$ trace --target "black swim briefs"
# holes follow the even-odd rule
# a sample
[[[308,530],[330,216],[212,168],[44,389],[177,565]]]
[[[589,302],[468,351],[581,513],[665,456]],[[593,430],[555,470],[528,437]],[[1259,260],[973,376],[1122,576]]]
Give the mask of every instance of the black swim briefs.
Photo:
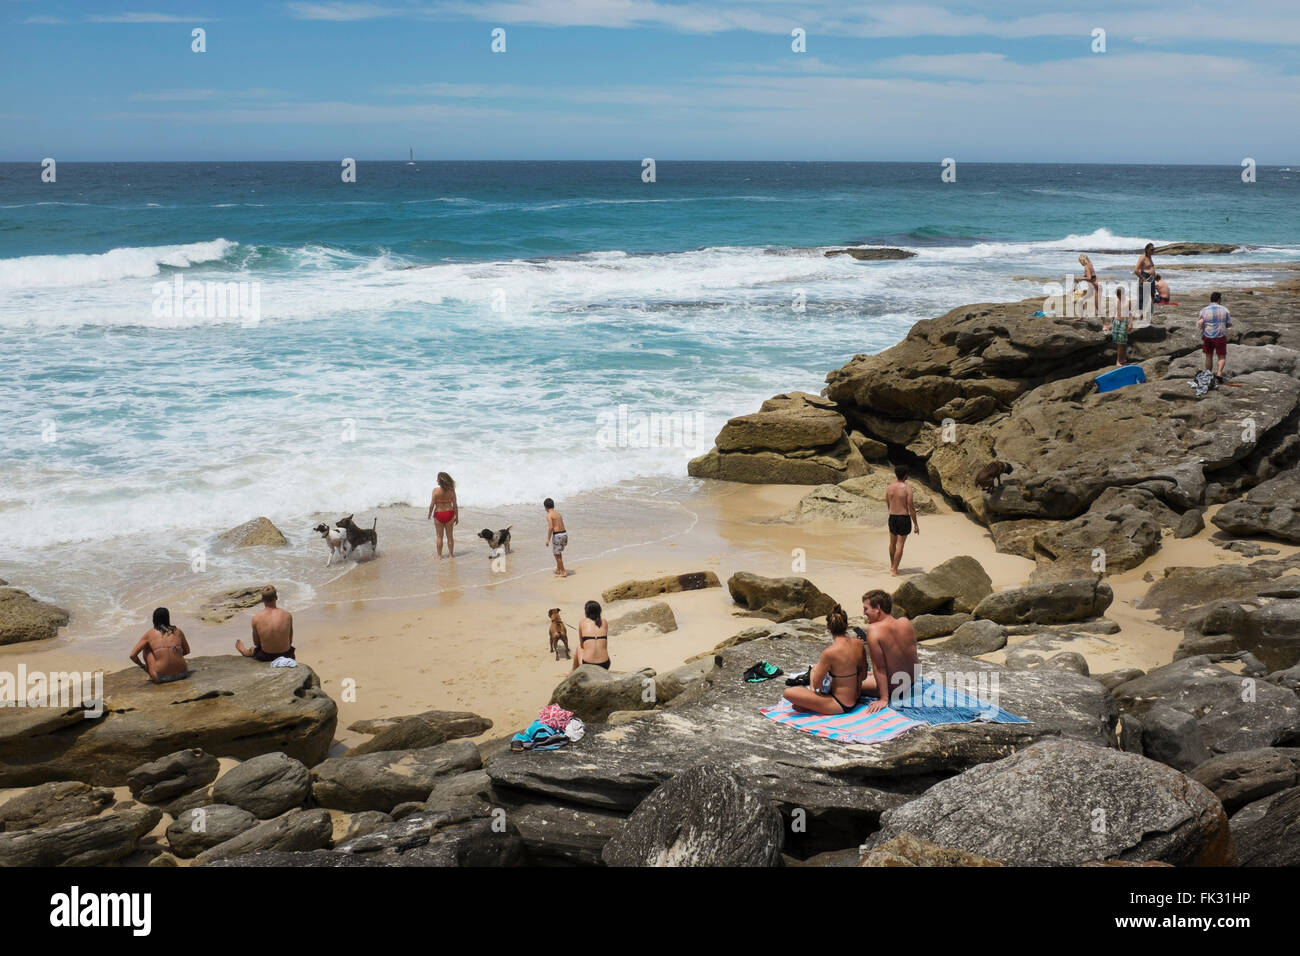
[[[904,536],[910,534],[912,527],[912,523],[908,515],[901,515],[889,514],[888,525],[890,533],[895,535]]]

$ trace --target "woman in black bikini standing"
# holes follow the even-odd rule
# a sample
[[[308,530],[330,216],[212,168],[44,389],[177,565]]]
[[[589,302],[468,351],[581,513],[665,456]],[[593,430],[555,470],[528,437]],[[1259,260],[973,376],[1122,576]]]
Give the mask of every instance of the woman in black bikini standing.
[[[609,670],[611,662],[608,647],[608,623],[603,619],[601,605],[594,601],[587,601],[584,607],[584,616],[579,625],[579,646],[574,656],[573,670],[583,664],[590,664]]]
[[[190,675],[185,658],[191,651],[183,631],[171,625],[168,608],[160,607],[153,612],[153,627],[139,641],[129,656],[132,662],[144,669],[153,683],[165,683],[182,679]],[[145,655],[142,662],[140,654]]]
[[[848,617],[838,603],[827,616],[827,626],[832,638],[830,646],[823,652],[819,661],[812,669],[809,685],[788,687],[783,695],[797,710],[834,715],[846,713],[857,706],[863,680],[869,675],[864,642],[848,633]]]

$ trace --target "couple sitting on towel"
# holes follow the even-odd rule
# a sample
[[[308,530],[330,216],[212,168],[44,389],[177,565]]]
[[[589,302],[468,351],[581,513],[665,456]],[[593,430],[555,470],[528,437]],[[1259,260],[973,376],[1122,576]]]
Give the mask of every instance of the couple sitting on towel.
[[[865,713],[875,713],[887,707],[891,686],[904,695],[910,692],[917,661],[917,644],[915,632],[909,619],[892,617],[892,598],[882,590],[872,590],[863,595],[863,610],[869,624],[864,641],[849,631],[847,613],[837,604],[827,616],[827,625],[833,641],[810,671],[809,686],[789,686],[783,694],[796,710],[832,715],[847,713],[855,708],[861,695],[876,697]]]

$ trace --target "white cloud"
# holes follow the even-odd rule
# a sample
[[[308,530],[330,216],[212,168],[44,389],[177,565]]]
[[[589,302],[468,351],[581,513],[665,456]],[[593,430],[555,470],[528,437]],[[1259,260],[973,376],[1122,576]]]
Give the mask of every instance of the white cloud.
[[[220,22],[213,18],[198,15],[186,16],[155,12],[128,12],[119,14],[88,15],[86,19],[90,22],[101,23],[143,24],[148,23],[189,23]]]

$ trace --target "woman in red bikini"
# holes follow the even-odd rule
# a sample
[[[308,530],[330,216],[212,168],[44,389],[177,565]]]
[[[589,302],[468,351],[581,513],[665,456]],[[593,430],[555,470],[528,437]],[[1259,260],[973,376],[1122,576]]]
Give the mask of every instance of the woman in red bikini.
[[[459,512],[455,489],[455,481],[445,472],[439,472],[437,476],[437,485],[433,491],[432,497],[427,518],[431,517],[436,520],[438,559],[442,559],[444,532],[445,532],[449,556],[454,558],[454,540],[453,529],[459,520]]]

